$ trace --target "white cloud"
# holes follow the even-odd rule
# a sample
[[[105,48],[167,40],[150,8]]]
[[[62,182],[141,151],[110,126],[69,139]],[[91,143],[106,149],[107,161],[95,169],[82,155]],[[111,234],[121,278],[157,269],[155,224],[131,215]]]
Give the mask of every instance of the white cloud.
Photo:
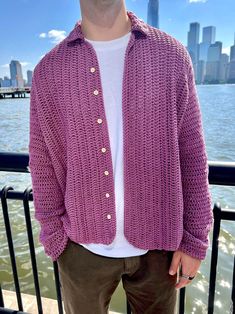
[[[47,37],[51,39],[52,39],[51,42],[56,44],[63,40],[66,36],[66,31],[62,30],[57,30],[53,29],[51,30],[46,33],[40,33],[39,37],[42,38],[47,38]]]
[[[1,67],[5,68],[9,68],[9,64],[5,64],[1,65]]]
[[[19,63],[23,66],[27,66],[32,63],[29,62],[21,62]]]
[[[41,38],[46,38],[47,34],[46,33],[42,33],[38,36]]]
[[[222,53],[226,53],[226,54],[230,55],[230,46],[222,48]]]
[[[189,3],[204,3],[208,1],[209,0],[189,0]]]
[[[62,30],[61,31],[59,30],[50,30],[48,33],[48,37],[53,39],[52,41],[53,43],[57,43],[63,40],[66,36],[66,32]]]

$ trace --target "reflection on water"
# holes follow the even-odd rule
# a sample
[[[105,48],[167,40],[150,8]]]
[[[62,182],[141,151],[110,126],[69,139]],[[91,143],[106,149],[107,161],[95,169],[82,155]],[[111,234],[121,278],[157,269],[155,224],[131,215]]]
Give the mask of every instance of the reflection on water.
[[[234,161],[235,151],[235,129],[231,127],[235,118],[235,111],[233,107],[235,100],[235,85],[222,85],[220,86],[198,86],[208,155],[208,160]],[[7,99],[0,101],[0,128],[3,133],[0,139],[0,151],[28,152],[29,108],[29,99]],[[215,299],[215,313],[230,313],[233,258],[235,251],[235,230],[233,222],[222,221],[219,242],[219,252],[217,270],[217,281]],[[23,293],[35,294],[25,223],[24,212],[20,201],[8,200],[10,220],[13,236],[13,241],[21,289]],[[207,313],[207,307],[211,251],[209,247],[206,258],[202,263],[199,271],[196,277],[186,290],[186,314],[196,313],[201,314]],[[31,215],[40,286],[42,296],[56,299],[52,262],[45,254],[42,246],[38,241],[39,225],[34,219],[34,211],[32,203],[30,203],[30,211]],[[14,285],[8,248],[2,214],[0,214],[0,279],[3,289],[13,290]],[[235,208],[235,193],[233,187],[210,186],[213,202],[219,202],[224,209]],[[30,174],[15,174],[3,172],[0,175],[0,186],[9,185],[15,189],[23,191],[31,182]],[[124,313],[126,312],[125,296],[121,281],[111,300],[111,310]],[[209,238],[212,243],[212,230]]]

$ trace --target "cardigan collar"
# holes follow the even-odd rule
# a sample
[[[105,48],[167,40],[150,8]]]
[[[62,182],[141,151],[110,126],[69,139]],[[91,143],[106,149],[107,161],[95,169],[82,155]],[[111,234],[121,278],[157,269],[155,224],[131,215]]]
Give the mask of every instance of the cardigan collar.
[[[129,18],[130,18],[131,24],[131,32],[136,31],[140,32],[145,35],[148,36],[149,34],[149,30],[146,23],[135,14],[134,12],[130,11],[126,11]],[[78,39],[84,40],[84,35],[81,28],[81,19],[77,21],[74,27],[67,37],[66,39],[67,43],[69,43],[77,40]]]

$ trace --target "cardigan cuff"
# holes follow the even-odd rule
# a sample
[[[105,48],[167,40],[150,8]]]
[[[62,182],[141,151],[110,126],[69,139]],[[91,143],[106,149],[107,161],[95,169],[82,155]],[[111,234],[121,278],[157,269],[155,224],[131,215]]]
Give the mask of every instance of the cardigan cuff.
[[[56,261],[58,258],[63,252],[67,245],[69,238],[63,228],[58,229],[57,231],[47,236],[44,232],[44,228],[42,227],[40,231],[39,240],[42,245],[43,245],[46,256],[47,255],[53,260],[51,261]]]
[[[183,237],[179,246],[178,249],[179,250],[193,257],[198,259],[203,260],[205,259],[207,250],[210,244],[209,233],[208,235],[206,239],[207,240],[202,241],[201,239],[197,238],[184,229],[183,233]]]

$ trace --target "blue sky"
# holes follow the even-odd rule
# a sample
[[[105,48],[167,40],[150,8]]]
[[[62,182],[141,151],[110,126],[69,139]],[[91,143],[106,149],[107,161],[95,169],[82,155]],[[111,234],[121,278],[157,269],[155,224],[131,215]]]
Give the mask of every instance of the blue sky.
[[[28,0],[2,0],[0,3],[0,19],[1,23],[0,32],[0,77],[6,75],[10,76],[8,63],[13,59],[19,60],[22,65],[24,79],[29,68],[31,71],[43,55],[51,49],[72,30],[77,20],[81,18],[79,0],[42,0],[38,1]],[[190,22],[200,22],[201,31],[204,26],[212,25],[216,26],[216,40],[223,41],[223,52],[229,53],[229,47],[234,43],[235,21],[234,17],[235,7],[235,0],[160,0],[160,23],[159,27],[179,40],[185,45],[187,44],[187,34]],[[147,23],[147,8],[148,0],[125,0],[126,8],[134,12]]]

